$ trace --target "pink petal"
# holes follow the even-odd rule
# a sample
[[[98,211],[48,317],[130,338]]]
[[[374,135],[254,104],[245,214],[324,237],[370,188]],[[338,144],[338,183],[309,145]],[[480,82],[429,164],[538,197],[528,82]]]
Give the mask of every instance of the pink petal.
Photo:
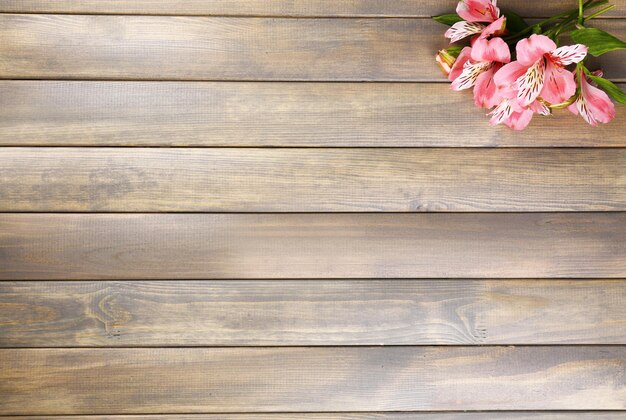
[[[584,45],[580,44],[574,44],[576,45],[565,46],[558,48],[554,50],[549,53],[550,59],[559,65],[564,66],[582,61],[586,57],[588,48]]]
[[[485,39],[477,39],[472,48],[471,58],[476,61],[485,61],[492,62],[509,63],[511,58],[509,48],[505,41],[497,37],[489,40]]]
[[[503,16],[498,19],[487,26],[482,32],[480,36],[482,38],[487,38],[493,35],[499,36],[504,32],[506,24],[506,18]]]
[[[576,101],[567,107],[567,109],[575,115],[577,115],[579,114],[577,106],[578,98],[577,101]]]
[[[539,96],[546,101],[554,105],[563,103],[570,99],[576,92],[576,84],[573,73],[561,67],[554,64],[551,60],[547,60],[546,68],[543,87]]]
[[[542,90],[544,83],[546,64],[544,59],[540,58],[537,62],[526,71],[524,75],[517,79],[516,84],[518,88],[517,97],[522,106],[527,106],[536,100]]]
[[[465,63],[462,74],[454,80],[451,85],[452,89],[457,91],[467,89],[472,87],[475,83],[477,78],[484,72],[490,68],[492,64],[488,62],[483,62],[473,63],[469,61]]]
[[[468,36],[475,34],[482,33],[484,26],[479,23],[468,22],[464,21],[461,21],[456,23],[447,30],[444,35],[446,38],[450,38],[450,42],[453,43],[458,41]]]
[[[489,122],[492,125],[496,125],[502,123],[510,117],[514,113],[513,108],[510,100],[504,98],[501,103],[491,112],[487,115],[493,115]]]
[[[448,76],[448,80],[452,81],[459,77],[463,71],[464,66],[466,62],[470,59],[471,53],[471,47],[464,47],[452,67]]]
[[[510,99],[516,97],[517,91],[514,85],[517,79],[523,75],[526,71],[528,67],[521,65],[518,61],[514,61],[505,65],[499,70],[498,70],[494,76],[494,80],[502,96]]]
[[[534,114],[532,110],[526,110],[519,112],[514,112],[508,119],[503,122],[510,128],[517,131],[522,130],[526,128],[530,122]]]
[[[551,111],[549,107],[542,102],[535,100],[534,102],[530,104],[529,109],[530,109],[534,112],[539,114],[545,116],[551,115]]]
[[[574,104],[576,107],[577,111],[587,123],[593,126],[597,126],[598,124],[593,114],[589,108],[587,102],[582,95],[577,98]]]
[[[474,98],[476,106],[484,108],[491,108],[497,105],[502,101],[502,97],[498,94],[498,90],[493,78],[495,72],[495,68],[492,68],[479,75],[475,82],[474,91]]]
[[[528,67],[532,66],[536,62],[545,54],[556,49],[556,44],[551,39],[543,35],[532,34],[529,38],[523,39],[518,42],[516,47],[517,59],[520,63]]]
[[[586,80],[586,77],[582,77],[581,84],[581,95],[578,99],[585,102],[590,115],[595,120],[599,122],[606,123],[610,122],[615,116],[615,106],[606,93],[600,89],[593,86]],[[582,116],[583,113],[580,107],[578,109]]]
[[[496,6],[496,0],[461,0],[457,6],[456,11],[459,16],[465,20],[471,22],[492,22],[498,18],[500,14],[499,10]]]

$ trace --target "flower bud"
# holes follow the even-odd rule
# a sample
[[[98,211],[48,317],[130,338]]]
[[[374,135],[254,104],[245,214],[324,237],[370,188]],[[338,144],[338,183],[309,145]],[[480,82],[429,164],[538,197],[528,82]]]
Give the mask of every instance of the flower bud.
[[[439,50],[436,56],[436,61],[446,77],[448,76],[454,63],[455,63],[456,59],[453,55],[449,54],[447,50]]]

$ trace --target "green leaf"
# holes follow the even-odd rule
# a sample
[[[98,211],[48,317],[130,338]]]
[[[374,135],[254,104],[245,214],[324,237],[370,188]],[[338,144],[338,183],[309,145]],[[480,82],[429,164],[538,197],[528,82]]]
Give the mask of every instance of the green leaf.
[[[446,49],[447,53],[456,58],[458,57],[463,47],[462,46],[458,46],[454,45],[452,46],[451,46]]]
[[[451,26],[458,22],[464,20],[456,14],[443,14],[445,15],[434,16],[433,19],[438,22],[446,25]]]
[[[603,31],[596,28],[584,28],[582,29],[574,30],[569,34],[576,43],[585,44],[588,48],[590,54],[597,57],[607,52],[623,49],[626,49],[626,43],[611,35]]]
[[[510,34],[516,34],[526,29],[530,26],[522,17],[515,13],[510,11],[506,11],[503,13],[506,18],[506,26]]]
[[[620,103],[626,105],[626,93],[622,92],[617,86],[610,81],[601,77],[596,76],[592,75],[588,75],[588,77],[610,96],[615,100]]]

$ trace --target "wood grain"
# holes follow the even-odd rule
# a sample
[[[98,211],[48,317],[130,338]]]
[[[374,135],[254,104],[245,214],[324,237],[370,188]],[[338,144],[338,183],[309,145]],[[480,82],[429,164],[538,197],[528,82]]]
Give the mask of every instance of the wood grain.
[[[626,344],[626,280],[592,280],[464,280],[454,281],[422,280],[310,281],[213,281],[47,282],[0,282],[0,347],[144,346],[213,346],[382,345],[536,344]]]
[[[545,347],[391,347],[271,348],[81,349],[0,349],[0,414],[43,414],[166,413],[337,411],[392,411],[546,409],[626,409],[626,346]]]
[[[91,13],[136,14],[203,15],[266,16],[379,16],[428,17],[439,14],[453,12],[458,0],[350,0],[346,1],[310,0],[287,1],[281,0],[157,0],[0,0],[0,12],[59,13]],[[573,2],[566,0],[552,0],[548,2],[538,2],[518,0],[507,0],[505,7],[525,16],[545,17],[571,9]],[[626,3],[622,0],[611,0],[617,7],[605,16],[626,16]]]
[[[414,278],[626,278],[626,213],[428,214],[160,214],[0,214],[0,279],[14,280],[79,279],[189,279]]]
[[[523,147],[626,147],[626,113],[620,111],[612,123],[593,128],[567,111],[555,111],[556,117],[537,117],[524,132],[516,132],[504,127],[490,127],[484,110],[475,107],[469,93],[461,94],[451,91],[446,84],[399,83],[195,82],[0,81],[0,146],[191,146],[404,147],[482,147],[486,146]]]
[[[559,420],[582,419],[605,420],[622,420],[626,413],[622,411],[581,411],[559,412],[554,411],[494,412],[483,412],[432,412],[428,413],[412,412],[386,412],[366,413],[362,412],[354,413],[271,413],[271,418],[279,420],[296,420],[303,419],[326,420],[406,420],[413,419],[470,420],[498,420],[502,419],[511,420]],[[188,420],[221,420],[226,419],[249,420],[267,419],[268,414],[258,413],[249,413],[221,414],[129,415],[108,415],[104,416],[92,415],[55,416],[54,420]],[[49,417],[35,416],[0,416],[4,420],[49,420]]]
[[[0,78],[29,79],[144,79],[167,80],[248,80],[335,81],[440,81],[444,78],[433,59],[435,52],[446,44],[441,25],[428,19],[395,18],[383,19],[318,19],[140,16],[68,15],[32,15],[0,14]],[[626,51],[619,51],[602,58],[605,75],[617,81],[626,81],[626,68],[623,64]],[[616,36],[626,39],[626,27],[621,20],[604,19],[596,25],[609,30]]]
[[[434,211],[611,211],[626,210],[626,149],[268,149],[158,149],[64,148],[1,148],[0,153],[0,211],[64,212],[69,211],[143,212],[186,212],[195,211],[234,212]]]

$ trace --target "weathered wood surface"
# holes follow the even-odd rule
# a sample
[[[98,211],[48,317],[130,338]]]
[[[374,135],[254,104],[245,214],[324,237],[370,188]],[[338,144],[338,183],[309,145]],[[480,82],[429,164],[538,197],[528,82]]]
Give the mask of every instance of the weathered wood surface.
[[[433,61],[433,52],[447,44],[439,23],[426,19],[395,18],[381,19],[319,19],[208,17],[68,15],[33,15],[3,14],[0,18],[0,78],[116,79],[195,80],[384,81],[442,81],[443,76]],[[617,81],[626,80],[626,69],[623,65],[626,51],[606,55],[600,60],[607,76]],[[599,20],[596,26],[607,29],[620,38],[626,38],[626,27],[620,19]]]
[[[620,411],[581,411],[559,412],[555,411],[493,412],[480,412],[454,412],[450,413],[442,412],[431,413],[409,412],[388,412],[366,413],[360,412],[342,413],[271,413],[271,418],[279,420],[296,420],[303,419],[326,420],[410,420],[414,419],[421,420],[495,420],[568,420],[572,419],[613,420],[622,420],[626,412]],[[259,420],[268,418],[268,413],[226,414],[217,414],[129,415],[109,415],[105,416],[91,415],[55,416],[53,420],[189,420]],[[4,420],[49,420],[49,417],[35,416],[0,416]]]
[[[190,212],[201,211],[224,212],[456,211],[626,211],[626,149],[385,149],[209,149],[1,148],[0,153],[0,211],[33,211]]]
[[[264,348],[80,349],[0,349],[0,414],[91,414],[247,412],[348,411],[517,410],[565,409],[569,410],[626,409],[626,347],[620,346],[541,347],[376,347]]]
[[[457,0],[133,0],[0,0],[0,80],[0,147],[0,166],[0,223],[0,385],[0,418],[10,419],[140,420],[293,419],[616,419],[626,414],[626,148],[625,121],[620,110],[614,123],[594,129],[562,110],[556,118],[537,118],[524,134],[488,126],[483,110],[473,108],[470,95],[451,92],[433,61],[434,51],[446,45],[442,27],[427,16],[454,10]],[[509,0],[499,3],[529,17],[546,16],[577,5],[570,0],[540,2]],[[626,1],[613,0],[617,7],[594,25],[625,37]],[[609,79],[626,82],[625,51],[598,59]],[[195,212],[199,214],[39,214],[10,212]],[[204,149],[66,148],[57,146],[196,146]],[[281,212],[435,212],[414,214],[285,214]],[[201,212],[243,212],[239,214],[205,214]]]
[[[23,282],[0,282],[0,347],[140,346],[203,346],[382,345],[537,344],[626,344],[626,280],[463,280],[267,281],[234,281]]]
[[[0,279],[12,280],[83,279],[189,279],[428,278],[626,278],[626,213],[610,213],[442,214],[174,214],[0,214]]]
[[[149,0],[0,0],[0,12],[59,13],[91,13],[136,14],[203,15],[268,16],[291,16],[295,17],[310,16],[332,16],[428,17],[439,14],[454,12],[458,0],[452,0],[309,0],[286,1],[280,0]],[[546,2],[515,0],[508,0],[499,4],[528,18],[550,16],[576,7],[571,0],[553,0]],[[626,16],[626,2],[622,0],[611,0],[617,8],[603,16]]]
[[[0,145],[23,146],[233,146],[422,147],[478,147],[493,146],[516,147],[605,147],[626,146],[626,112],[620,111],[612,124],[590,127],[581,119],[564,110],[555,111],[555,117],[536,117],[529,128],[523,132],[515,132],[505,127],[490,127],[484,110],[474,107],[470,93],[461,94],[451,91],[447,84],[413,83],[373,83],[221,82],[137,82],[23,81],[0,81]],[[570,126],[567,135],[555,135]]]

